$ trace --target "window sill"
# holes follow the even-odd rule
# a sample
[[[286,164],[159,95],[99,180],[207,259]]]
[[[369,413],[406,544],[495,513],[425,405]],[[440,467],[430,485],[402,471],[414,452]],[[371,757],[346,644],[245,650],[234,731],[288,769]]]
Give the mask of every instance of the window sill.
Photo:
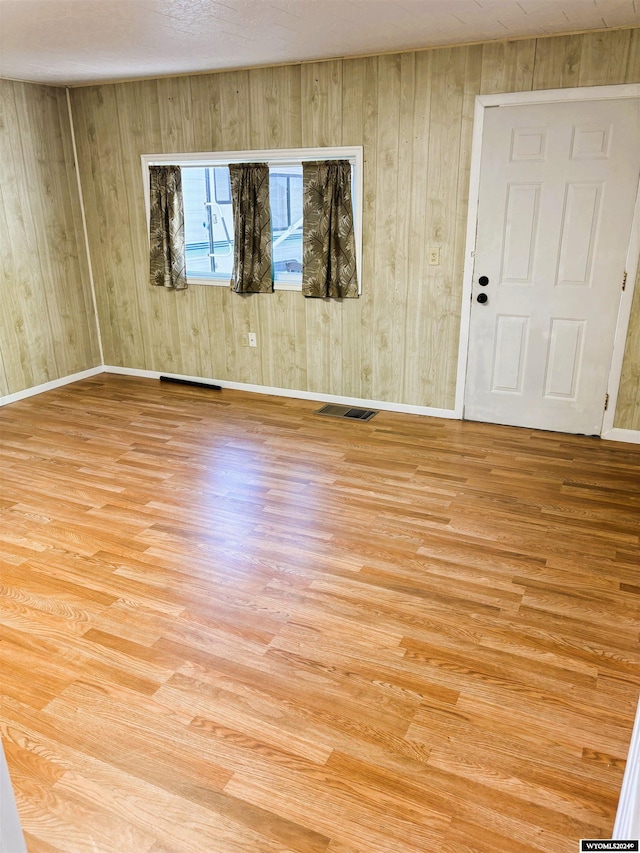
[[[190,286],[213,286],[230,288],[229,279],[215,279],[207,278],[189,277],[186,282]],[[302,287],[301,282],[276,282],[274,285],[274,291],[293,291],[302,292]]]

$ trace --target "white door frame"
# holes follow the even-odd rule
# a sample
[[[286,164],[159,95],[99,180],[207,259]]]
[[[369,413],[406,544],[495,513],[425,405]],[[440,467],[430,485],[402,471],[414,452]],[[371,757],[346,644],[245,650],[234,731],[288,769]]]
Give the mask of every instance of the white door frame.
[[[543,104],[571,101],[593,101],[611,99],[640,98],[640,83],[617,85],[520,92],[476,96],[472,145],[467,226],[456,388],[455,417],[463,418],[469,340],[473,273],[474,269],[484,114],[486,107]],[[625,291],[621,295],[608,383],[609,403],[604,419],[601,433],[602,437],[620,438],[613,429],[613,425],[618,394],[640,251],[640,187],[636,199],[631,235],[626,260],[627,281]]]

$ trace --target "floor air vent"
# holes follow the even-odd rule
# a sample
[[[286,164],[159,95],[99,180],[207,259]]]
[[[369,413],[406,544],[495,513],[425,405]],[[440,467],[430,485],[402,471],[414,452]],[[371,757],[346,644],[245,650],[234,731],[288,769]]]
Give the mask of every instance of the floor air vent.
[[[316,411],[316,414],[361,421],[368,421],[376,415],[377,411],[332,404],[329,404]]]

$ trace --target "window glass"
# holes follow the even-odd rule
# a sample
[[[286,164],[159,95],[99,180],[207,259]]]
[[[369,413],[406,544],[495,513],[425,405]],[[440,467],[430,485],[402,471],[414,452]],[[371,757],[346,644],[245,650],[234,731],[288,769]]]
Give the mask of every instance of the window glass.
[[[228,167],[225,166],[221,167],[213,167],[212,171],[214,176],[215,196],[215,201],[220,204],[230,204],[232,200],[231,195],[230,177]]]
[[[181,170],[185,219],[186,263],[188,278],[230,279],[233,265],[233,222],[228,167],[198,167],[182,166]]]
[[[286,166],[279,165],[270,169],[270,197],[272,224],[272,245],[274,276],[274,282],[302,283],[302,165]]]

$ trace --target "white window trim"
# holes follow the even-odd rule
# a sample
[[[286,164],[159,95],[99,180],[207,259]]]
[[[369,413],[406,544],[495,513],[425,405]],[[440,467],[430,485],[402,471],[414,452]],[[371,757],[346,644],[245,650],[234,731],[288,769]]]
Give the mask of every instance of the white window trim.
[[[356,265],[358,284],[358,295],[362,293],[362,222],[363,200],[363,146],[342,146],[333,147],[286,149],[261,149],[255,150],[157,154],[141,154],[141,160],[147,228],[147,236],[149,232],[150,208],[150,190],[149,167],[163,165],[192,166],[222,166],[234,163],[265,162],[270,166],[297,165],[309,161],[343,159],[352,162],[355,174],[354,219],[354,234],[356,246]],[[227,281],[192,277],[188,279],[188,284],[230,287]],[[301,291],[303,285],[295,283],[274,283],[274,290]]]

